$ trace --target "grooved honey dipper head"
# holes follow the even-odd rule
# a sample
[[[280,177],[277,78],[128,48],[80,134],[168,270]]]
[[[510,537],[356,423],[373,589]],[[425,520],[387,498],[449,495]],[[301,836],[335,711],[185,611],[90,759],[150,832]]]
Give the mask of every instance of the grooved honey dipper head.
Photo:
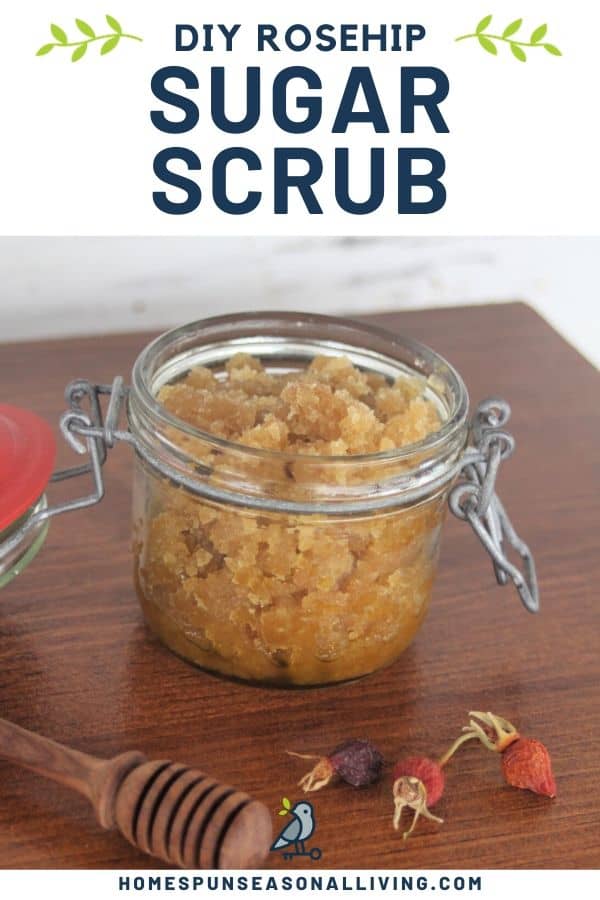
[[[272,842],[272,827],[270,814],[266,807],[246,794],[218,782],[197,770],[166,761],[144,762],[128,773],[118,787],[115,802],[115,820],[120,830],[130,842],[145,852],[156,856],[173,865],[185,868],[253,868],[264,862]]]

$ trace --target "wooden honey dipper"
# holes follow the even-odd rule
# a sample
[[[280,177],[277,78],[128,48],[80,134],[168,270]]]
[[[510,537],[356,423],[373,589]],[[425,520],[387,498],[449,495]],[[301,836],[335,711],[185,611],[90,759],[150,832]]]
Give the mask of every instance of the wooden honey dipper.
[[[78,791],[90,801],[102,826],[108,829],[115,827],[136,847],[173,865],[186,868],[253,868],[264,862],[272,842],[271,817],[266,807],[246,794],[214,780],[201,772],[166,760],[149,761],[138,751],[126,752],[106,761],[78,751],[26,730],[0,718],[0,756]]]

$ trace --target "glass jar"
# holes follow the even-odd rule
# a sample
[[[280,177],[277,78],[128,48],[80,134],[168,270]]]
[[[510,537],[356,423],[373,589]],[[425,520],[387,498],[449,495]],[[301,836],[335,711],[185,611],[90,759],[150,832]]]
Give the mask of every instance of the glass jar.
[[[220,317],[192,323],[162,335],[144,349],[135,364],[129,390],[116,378],[111,387],[76,381],[67,391],[70,407],[61,420],[62,432],[76,450],[90,454],[88,464],[52,476],[57,480],[91,471],[95,490],[83,498],[41,512],[32,518],[38,526],[52,515],[98,502],[103,495],[102,463],[117,439],[131,443],[136,452],[133,499],[134,582],[146,620],[159,638],[176,653],[200,667],[245,680],[287,686],[324,684],[360,677],[392,662],[410,643],[426,615],[436,571],[441,531],[449,498],[452,512],[469,521],[492,557],[499,582],[513,580],[528,610],[537,610],[535,570],[527,546],[519,539],[493,490],[500,461],[512,452],[514,442],[503,429],[509,409],[501,400],[482,404],[469,430],[467,391],[458,373],[435,352],[405,337],[344,319],[294,313],[255,313]],[[259,359],[270,374],[302,370],[317,356],[346,356],[358,369],[391,383],[404,376],[419,380],[423,396],[438,410],[440,427],[420,441],[398,449],[364,455],[322,456],[252,448],[202,431],[172,414],[156,399],[161,389],[182,379],[193,367],[208,367],[219,379],[231,357],[243,351]],[[525,575],[504,554],[503,541],[515,548],[524,562]],[[119,431],[119,416],[126,405],[128,428]],[[111,397],[104,417],[100,401],[103,394]]]
[[[286,685],[322,684],[361,676],[393,661],[411,641],[426,614],[432,589],[448,492],[467,438],[467,393],[461,379],[445,361],[427,348],[369,327],[312,316],[279,315],[275,317],[237,316],[186,326],[161,337],[143,352],[134,367],[128,422],[146,451],[137,457],[134,487],[134,543],[136,587],[145,616],[155,632],[174,652],[203,667],[243,679]],[[161,387],[177,381],[194,366],[205,366],[219,376],[229,358],[241,351],[258,358],[269,373],[286,373],[306,367],[316,355],[344,355],[363,371],[382,375],[389,383],[402,376],[419,377],[426,397],[437,407],[442,424],[439,431],[419,443],[397,450],[361,456],[310,456],[246,447],[203,433],[170,413],[155,398]],[[146,458],[153,456],[180,475],[176,482],[165,479]]]
[[[12,546],[10,551],[0,557],[0,589],[23,571],[35,557],[44,543],[49,526],[47,521],[42,521],[33,529],[25,531],[22,538]],[[0,531],[0,544],[7,543],[16,535],[22,533],[23,525],[31,518],[36,516],[47,509],[46,495],[42,495],[38,501],[10,526]]]

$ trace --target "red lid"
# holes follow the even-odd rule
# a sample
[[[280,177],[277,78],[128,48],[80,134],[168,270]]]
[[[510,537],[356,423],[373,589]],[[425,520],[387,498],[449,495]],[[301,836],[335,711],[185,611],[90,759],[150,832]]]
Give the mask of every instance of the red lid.
[[[6,404],[0,404],[0,531],[12,524],[43,494],[52,473],[55,461],[56,445],[52,430],[46,422],[30,411]]]

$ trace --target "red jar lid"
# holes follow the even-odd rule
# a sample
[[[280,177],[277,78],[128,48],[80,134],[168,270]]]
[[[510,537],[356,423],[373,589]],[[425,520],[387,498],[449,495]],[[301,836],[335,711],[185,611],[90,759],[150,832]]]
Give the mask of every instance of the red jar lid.
[[[0,531],[12,524],[31,507],[44,492],[53,470],[56,452],[56,442],[51,428],[45,421],[30,411],[6,404],[0,404]]]

